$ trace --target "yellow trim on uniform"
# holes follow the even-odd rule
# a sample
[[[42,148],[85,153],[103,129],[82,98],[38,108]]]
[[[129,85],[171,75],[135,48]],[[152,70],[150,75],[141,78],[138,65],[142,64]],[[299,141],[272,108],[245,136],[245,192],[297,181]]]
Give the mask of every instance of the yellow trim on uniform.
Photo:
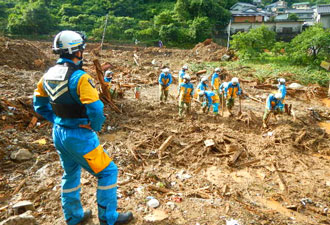
[[[191,97],[190,92],[191,94],[192,90],[191,88],[187,88],[180,86],[180,96],[179,100],[182,101],[186,103],[190,103],[191,101]]]
[[[220,103],[220,99],[218,95],[216,94],[213,96],[211,96],[212,100],[212,103]]]
[[[97,91],[96,88],[93,87],[89,81],[90,80],[94,82],[94,80],[90,75],[86,74],[85,74],[81,76],[78,82],[77,89],[77,93],[79,97],[82,104],[89,104],[99,100],[99,96]]]
[[[83,156],[86,160],[91,168],[94,172],[94,173],[98,173],[100,172],[108,166],[112,160],[104,151],[102,146],[100,144],[98,147]]]
[[[214,79],[214,83],[213,88],[216,90],[218,90],[220,86],[220,81],[219,77],[218,77]]]
[[[43,76],[39,81],[37,85],[37,87],[34,92],[34,96],[39,97],[48,97],[48,95],[43,86]]]
[[[168,86],[163,89],[163,85],[159,85],[160,92],[161,91],[163,90],[168,91],[169,90],[169,86]]]
[[[227,93],[227,98],[236,98],[237,96],[238,91],[238,87],[233,87],[235,88],[229,87],[227,92],[228,94]]]

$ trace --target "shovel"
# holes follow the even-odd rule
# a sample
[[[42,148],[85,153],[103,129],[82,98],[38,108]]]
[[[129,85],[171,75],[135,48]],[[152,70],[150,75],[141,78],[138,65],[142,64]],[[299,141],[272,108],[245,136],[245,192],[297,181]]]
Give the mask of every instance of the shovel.
[[[222,98],[221,96],[222,100],[222,109],[221,116],[224,117],[224,93],[222,93]]]
[[[238,116],[241,116],[242,115],[241,104],[241,97],[239,97],[239,109]]]

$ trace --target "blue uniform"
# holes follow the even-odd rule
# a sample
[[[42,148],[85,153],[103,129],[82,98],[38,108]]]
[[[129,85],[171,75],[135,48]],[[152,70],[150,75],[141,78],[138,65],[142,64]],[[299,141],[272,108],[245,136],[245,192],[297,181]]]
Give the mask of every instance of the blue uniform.
[[[284,100],[286,96],[286,88],[285,84],[282,84],[278,85],[278,92],[281,93],[282,97],[281,101],[280,102],[280,106],[283,110],[284,106]]]
[[[113,224],[117,221],[118,213],[116,212],[117,206],[117,198],[116,194],[117,186],[117,176],[118,172],[117,167],[112,160],[103,149],[99,142],[96,132],[101,129],[105,118],[103,114],[103,104],[100,100],[92,78],[82,70],[75,69],[69,77],[64,79],[62,75],[65,64],[75,65],[70,59],[59,59],[56,66],[52,67],[40,80],[35,91],[33,102],[35,111],[54,124],[52,137],[53,135],[54,144],[60,157],[62,167],[64,171],[62,179],[62,190],[61,195],[63,211],[67,224],[71,225],[79,223],[83,217],[84,213],[80,200],[80,178],[81,168],[83,168],[98,178],[97,198],[99,219],[102,225]],[[54,103],[57,104],[81,106],[85,108],[85,116],[75,118],[60,116],[54,113]],[[85,128],[81,128],[80,125],[86,125],[90,124],[91,129]]]
[[[205,83],[204,82],[200,82],[197,87],[197,93],[199,93],[201,91],[206,91],[208,89],[208,85]]]
[[[275,98],[273,94],[271,94],[267,97],[266,104],[266,109],[269,110],[276,110],[282,107],[279,106],[281,105],[281,101]]]
[[[225,90],[224,95],[227,98],[235,98],[239,95],[241,95],[241,89],[239,84],[238,82],[235,86],[232,82],[229,82],[227,86],[226,86],[224,90]]]
[[[158,79],[160,85],[163,86],[167,87],[166,88],[167,91],[168,89],[168,88],[172,82],[172,75],[170,74],[161,73],[159,77],[159,81]]]
[[[185,71],[183,68],[181,71],[180,69],[179,76],[179,84],[183,83],[183,76],[185,75]]]
[[[218,95],[211,91],[205,91],[205,95],[207,100],[207,104],[208,108],[210,108],[212,104],[213,107],[213,110],[214,114],[218,114],[218,112],[219,104],[220,100]]]

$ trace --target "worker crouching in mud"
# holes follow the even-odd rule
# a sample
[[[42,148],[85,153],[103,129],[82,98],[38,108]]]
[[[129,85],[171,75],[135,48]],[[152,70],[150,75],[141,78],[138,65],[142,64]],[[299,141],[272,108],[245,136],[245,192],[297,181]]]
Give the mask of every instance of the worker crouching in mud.
[[[204,95],[206,100],[205,100],[202,105],[203,105],[203,111],[204,113],[208,113],[210,111],[210,107],[212,106],[214,115],[216,116],[218,115],[219,107],[220,100],[218,95],[215,93],[211,91],[200,91],[199,94],[202,98]]]
[[[263,127],[266,128],[267,128],[268,124],[267,126],[271,113],[272,114],[276,115],[283,112],[284,111],[282,103],[281,104],[282,95],[281,93],[277,93],[274,95],[275,94],[271,94],[267,97],[265,111],[263,117]]]
[[[92,77],[83,70],[80,65],[85,47],[85,38],[80,33],[66,30],[56,35],[53,45],[53,50],[55,54],[59,54],[60,57],[55,66],[51,67],[38,83],[34,95],[33,103],[35,111],[54,124],[53,129],[53,139],[55,147],[60,157],[61,165],[64,171],[62,179],[61,192],[62,207],[67,225],[74,225],[84,223],[90,218],[92,213],[89,209],[84,211],[80,199],[80,193],[81,187],[80,180],[81,168],[83,168],[93,175],[98,178],[97,196],[98,214],[99,220],[101,225],[126,224],[133,218],[132,212],[124,213],[117,213],[117,180],[118,170],[116,165],[104,150],[100,144],[96,132],[101,130],[105,118],[103,114],[103,104],[100,100]]]
[[[171,71],[167,68],[164,68],[162,72],[159,77],[159,81],[160,101],[162,103],[167,101],[169,92],[169,88],[172,82],[172,76],[169,72]]]
[[[205,95],[200,95],[200,92],[205,91],[209,90],[208,89],[208,85],[207,84],[208,78],[206,77],[202,77],[201,81],[200,82],[197,86],[197,93],[198,97],[197,95],[199,101],[203,101],[203,96]]]
[[[190,83],[191,78],[190,77],[190,76],[186,74],[183,78],[183,84],[182,82],[179,86],[179,91],[178,95],[179,99],[179,114],[180,118],[182,118],[184,109],[186,108],[186,114],[189,114],[191,109],[191,101],[193,97],[194,88],[192,83]]]

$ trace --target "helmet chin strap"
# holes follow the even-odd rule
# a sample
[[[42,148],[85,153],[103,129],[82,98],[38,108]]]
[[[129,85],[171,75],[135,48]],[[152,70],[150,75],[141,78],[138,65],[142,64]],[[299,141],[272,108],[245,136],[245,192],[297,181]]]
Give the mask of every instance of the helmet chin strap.
[[[76,53],[75,55],[74,53],[74,57],[80,60],[84,59],[83,58],[83,52],[82,51],[78,51],[82,54],[81,55],[79,58]]]

